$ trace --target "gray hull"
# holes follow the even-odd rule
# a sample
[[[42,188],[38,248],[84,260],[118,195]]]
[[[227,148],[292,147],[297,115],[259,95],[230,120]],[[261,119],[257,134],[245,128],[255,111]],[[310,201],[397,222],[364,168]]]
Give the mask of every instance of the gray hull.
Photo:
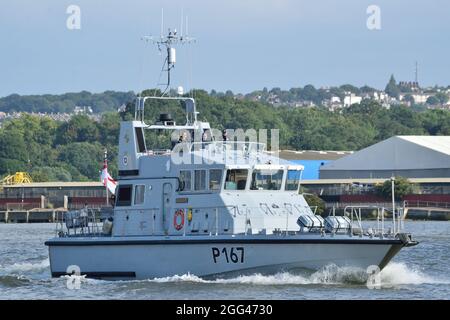
[[[330,264],[363,268],[373,265],[383,268],[404,244],[398,240],[386,240],[336,239],[285,237],[264,238],[264,239],[235,238],[221,239],[208,237],[191,240],[180,237],[142,238],[112,239],[66,238],[52,239],[46,243],[49,247],[52,276],[66,275],[68,266],[74,265],[79,267],[81,273],[91,277],[109,279],[147,279],[187,274],[202,276],[226,276],[238,274],[261,273],[273,273],[305,268],[315,270]]]

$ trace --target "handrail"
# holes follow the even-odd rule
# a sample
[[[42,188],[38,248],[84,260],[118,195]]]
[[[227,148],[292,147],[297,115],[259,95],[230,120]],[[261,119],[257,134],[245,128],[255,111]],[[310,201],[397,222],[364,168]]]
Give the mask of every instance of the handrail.
[[[98,224],[99,215],[98,217],[95,209],[91,208],[85,208],[79,211],[66,211],[68,212],[59,211],[55,212],[56,227],[55,231],[58,236],[69,236],[86,235],[101,236],[102,232],[100,231],[100,227]],[[73,214],[75,212],[79,214],[71,216],[68,217],[69,214]],[[71,230],[73,230],[73,234],[71,234]]]
[[[266,145],[265,143],[246,141],[232,141],[234,140],[226,141],[218,141],[212,140],[214,141],[207,141],[191,142],[189,143],[191,152],[194,150],[199,150],[204,149],[204,146],[208,146],[212,145],[216,147],[236,146],[235,150],[238,150],[237,146],[242,146],[247,148],[245,151],[242,147],[242,151],[250,152],[251,151],[261,151],[261,152],[265,150]],[[201,146],[197,149],[195,149],[196,146]],[[251,146],[256,146],[256,148],[251,148]]]
[[[207,148],[214,148],[217,150],[227,149],[233,150],[240,151],[248,153],[253,153],[264,152],[266,147],[266,143],[243,141],[200,141],[196,142],[190,142],[186,143],[187,148],[183,150],[191,152],[203,150],[207,150]],[[150,149],[145,152],[145,155],[150,156],[165,155],[169,155],[173,153],[174,148],[170,149]],[[182,142],[178,144],[183,144]],[[176,143],[174,147],[177,145]]]
[[[208,215],[209,219],[204,220],[200,219],[188,220],[194,223],[189,230],[187,226],[189,207],[183,210],[184,218],[186,224],[182,231],[174,234],[185,236],[196,232],[211,236],[216,236],[228,234],[243,235],[250,235],[254,234],[253,229],[249,232],[249,228],[254,228],[251,223],[252,219],[266,209],[265,213],[268,214],[272,213],[278,216],[278,224],[274,225],[271,229],[267,229],[266,226],[257,226],[256,232],[265,232],[269,231],[275,234],[288,236],[292,232],[300,232],[300,229],[294,229],[289,217],[294,213],[295,207],[299,214],[305,213],[299,207],[292,203],[284,203],[284,207],[279,207],[278,210],[272,210],[267,203],[260,203],[260,206],[245,207],[245,212],[239,212],[238,222],[231,226],[229,224],[230,214],[237,218],[237,213],[240,208],[236,205],[210,206],[191,208],[195,210],[204,210],[199,212]],[[73,228],[67,225],[67,221],[64,213],[56,212],[57,217],[56,220],[57,223],[56,232],[61,238],[66,236],[73,237],[81,236],[90,237],[108,236],[103,231],[102,225],[98,223],[98,215],[96,211],[89,208],[84,212],[87,212],[87,225],[83,219],[81,225],[72,221]],[[368,229],[364,229],[362,224],[361,211],[364,207],[348,206],[344,212],[351,215],[351,223],[349,231],[349,236],[355,235],[353,225],[355,218],[360,229],[359,236],[373,236],[382,238],[387,237],[396,237],[401,230],[400,219],[396,229],[391,229],[386,233],[384,227],[384,218],[385,208],[370,206],[364,206],[367,208],[377,208],[377,225]],[[159,235],[168,227],[164,222],[161,228],[156,224],[155,213],[162,210],[161,208],[150,208],[148,209],[136,209],[132,211],[141,211],[148,214],[151,220],[151,235]],[[78,219],[79,215],[69,216],[69,220],[73,218]],[[220,222],[225,213],[226,217],[221,226]],[[283,225],[283,214],[285,214],[286,219],[284,227]],[[171,213],[165,217],[171,221]]]
[[[278,223],[269,229],[262,225],[260,226],[256,225],[257,231],[264,232],[264,230],[276,233],[288,235],[292,231],[298,231],[290,221],[292,215],[307,213],[298,205],[291,203],[284,203],[284,207],[282,206],[273,209],[266,203],[260,203],[259,206],[245,207],[245,211],[241,211],[237,205],[208,206],[191,208],[185,208],[183,217],[186,225],[180,233],[175,233],[185,236],[189,233],[202,232],[200,233],[208,232],[210,236],[217,236],[225,234],[229,234],[229,230],[234,234],[241,234],[246,235],[255,233],[252,230],[249,234],[249,227],[253,229],[256,226],[251,223],[253,219],[263,213],[278,217]],[[400,232],[402,228],[400,219],[392,231],[385,232],[385,225],[384,218],[385,208],[373,206],[347,206],[343,212],[351,217],[350,235],[354,235],[354,229],[353,225],[356,220],[360,229],[360,236],[364,235],[373,235],[381,237],[388,236],[394,236]],[[92,237],[105,236],[102,225],[98,220],[99,217],[96,211],[88,207],[85,211],[86,215],[66,213],[60,212],[55,212],[56,228],[57,235],[61,237],[70,236],[74,237],[81,236],[87,236]],[[146,214],[151,221],[148,230],[148,234],[154,235],[159,234],[168,228],[166,224],[159,226],[155,215],[163,209],[160,208],[149,208],[145,209],[130,209],[133,211],[140,211]],[[366,230],[363,227],[361,210],[365,208],[377,208],[377,226]],[[189,209],[195,210],[194,214],[200,213],[208,215],[210,219],[194,219],[190,230],[187,226]],[[229,226],[230,215],[238,218],[233,225]],[[166,217],[166,222],[172,219],[171,211]],[[223,224],[219,224],[225,215],[225,220],[222,220]],[[282,217],[285,217],[284,226]],[[376,233],[371,233],[373,228]]]
[[[356,217],[358,225],[361,230],[363,229],[361,219],[362,221],[361,214],[361,207],[356,207],[347,206],[344,210],[344,214],[349,212],[347,212],[348,207],[349,208],[351,209],[350,213],[351,219],[351,223],[350,227],[351,231],[351,234],[353,234],[353,220],[354,212]],[[356,211],[356,209],[359,209],[359,211]]]
[[[435,208],[450,209],[450,202],[427,201],[423,200],[405,200],[400,202],[400,201],[396,202],[396,208],[401,206],[407,208]],[[332,206],[338,208],[343,208],[352,206],[357,207],[368,207],[370,206],[375,207],[379,207],[392,208],[392,202],[373,202],[372,205],[367,205],[368,202],[327,202],[327,206]]]
[[[349,205],[344,208],[344,214],[350,215],[351,225],[351,231],[353,234],[353,224],[354,220],[353,215],[355,212],[358,225],[363,230],[362,224],[361,209],[377,209],[377,217],[376,219],[377,223],[377,227],[376,231],[382,238],[385,233],[385,225],[384,216],[386,211],[385,207],[376,206],[372,205],[360,205],[362,206],[354,205]],[[402,215],[398,211],[397,213],[393,212],[392,219],[393,230],[394,235],[400,233],[403,228],[403,224],[401,223],[401,219]],[[350,213],[349,214],[348,209],[351,209]],[[379,226],[381,222],[381,227]]]
[[[421,208],[419,207],[430,208],[430,207],[437,208],[450,209],[450,202],[440,202],[434,201],[414,200],[405,200],[402,205],[406,208]]]
[[[145,124],[144,119],[145,105],[145,103],[147,99],[160,100],[177,100],[179,101],[194,100],[193,98],[189,97],[170,97],[148,96],[138,96],[137,98],[136,96],[135,111],[135,120],[136,120],[140,121],[146,125],[145,126],[149,127],[149,125]],[[194,110],[195,108],[195,102],[194,104]],[[195,110],[194,113],[196,113]]]

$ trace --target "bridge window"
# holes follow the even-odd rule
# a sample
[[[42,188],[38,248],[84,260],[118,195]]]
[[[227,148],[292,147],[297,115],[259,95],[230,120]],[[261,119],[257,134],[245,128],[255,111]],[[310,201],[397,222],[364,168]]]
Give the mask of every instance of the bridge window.
[[[209,189],[213,191],[217,191],[220,190],[221,186],[222,176],[222,170],[220,169],[211,169],[209,172]]]
[[[194,190],[197,191],[206,190],[206,170],[195,170],[194,177]]]
[[[192,189],[192,185],[191,180],[192,182],[191,175],[191,171],[186,170],[182,170],[181,172],[180,170],[180,181],[182,185],[182,191],[191,191]]]
[[[119,185],[118,190],[118,194],[116,204],[116,206],[130,206],[131,204],[132,189],[132,185]]]
[[[282,182],[283,176],[283,170],[253,170],[252,177],[251,190],[280,190]]]
[[[287,191],[294,191],[298,190],[300,182],[301,176],[301,172],[303,171],[297,170],[288,170],[287,175],[285,187],[286,192]]]
[[[247,179],[248,174],[248,170],[246,169],[231,169],[227,171],[225,185],[224,189],[229,190],[245,190]]]
[[[146,152],[146,149],[144,136],[143,129],[141,128],[136,127],[135,129],[137,148],[138,152],[141,153]]]
[[[144,202],[145,189],[145,185],[137,185],[135,186],[134,199],[134,204],[136,205],[143,204]]]

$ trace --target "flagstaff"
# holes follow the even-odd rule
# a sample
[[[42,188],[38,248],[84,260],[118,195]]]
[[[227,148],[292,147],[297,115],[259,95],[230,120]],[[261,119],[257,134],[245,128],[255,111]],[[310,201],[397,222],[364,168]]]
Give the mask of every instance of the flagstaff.
[[[109,191],[107,185],[107,183],[104,183],[105,187],[106,195],[106,206],[109,206]],[[107,169],[107,149],[105,149],[104,154],[104,168]]]
[[[107,149],[105,149],[104,154],[103,168],[101,172],[101,180],[106,190],[106,205],[109,206],[109,194],[115,194],[116,182],[109,174],[108,172],[107,157]]]

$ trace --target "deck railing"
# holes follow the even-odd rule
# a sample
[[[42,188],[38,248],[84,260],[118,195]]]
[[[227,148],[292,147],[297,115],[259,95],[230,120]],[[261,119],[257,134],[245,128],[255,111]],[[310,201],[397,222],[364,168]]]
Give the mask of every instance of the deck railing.
[[[255,207],[231,205],[227,206],[210,206],[190,208],[182,208],[182,227],[177,233],[174,229],[175,223],[175,211],[180,209],[172,208],[165,215],[161,208],[127,210],[129,215],[140,214],[141,218],[148,222],[148,228],[141,235],[164,235],[171,234],[184,236],[189,235],[202,235],[215,236],[224,235],[285,234],[296,234],[301,231],[296,219],[301,215],[308,214],[315,214],[315,208],[287,203],[279,207],[270,206],[266,203],[261,203]],[[382,237],[389,237],[402,231],[401,214],[392,216],[393,227],[386,232],[385,208],[373,206],[347,206],[344,210],[344,214],[350,218],[351,223],[348,235],[365,235]],[[95,210],[86,208],[76,212],[58,212],[56,216],[57,225],[56,230],[57,235],[61,237],[93,236],[94,237],[111,235],[103,233],[102,223],[100,221],[100,213]],[[364,229],[360,210],[364,209],[377,209],[377,215],[376,226]],[[264,225],[255,225],[255,217],[258,221],[262,216],[278,222],[273,226],[268,228]],[[324,233],[325,227],[312,231]],[[284,223],[279,219],[285,217]]]
[[[389,234],[397,234],[403,231],[403,223],[402,219],[403,217],[402,208],[398,208],[389,220],[392,224],[392,225],[387,232],[385,228],[386,224],[386,220],[385,216],[388,210],[384,207],[377,206],[371,205],[349,205],[344,208],[344,215],[350,218],[351,224],[351,234],[355,233],[355,229],[354,225],[355,221],[359,229],[357,233],[363,233],[369,231],[368,233],[374,235],[383,236]],[[376,227],[371,227],[366,230],[363,228],[362,211],[362,210],[366,209],[376,210]]]
[[[214,141],[194,142],[190,143],[190,150],[193,151],[205,149],[210,148],[217,150],[233,150],[240,151],[248,153],[257,152],[261,152],[265,150],[266,145],[263,143],[254,142],[246,141],[236,141],[230,140],[232,141]]]
[[[262,143],[245,141],[205,141],[201,142],[187,142],[185,145],[187,146],[182,150],[187,150],[191,152],[203,150],[212,150],[222,152],[233,151],[239,151],[248,154],[261,152],[265,151],[266,144]],[[150,156],[157,155],[169,155],[173,153],[173,149],[155,149],[151,150],[147,150],[145,154]],[[180,143],[181,146],[183,143]]]
[[[100,215],[98,210],[91,208],[84,208],[78,211],[56,212],[55,215],[56,228],[55,231],[56,235],[60,237],[71,236],[103,236],[102,225],[100,219]]]
[[[413,200],[405,200],[402,205],[406,208],[435,208],[450,209],[450,202],[439,202],[433,201]]]

